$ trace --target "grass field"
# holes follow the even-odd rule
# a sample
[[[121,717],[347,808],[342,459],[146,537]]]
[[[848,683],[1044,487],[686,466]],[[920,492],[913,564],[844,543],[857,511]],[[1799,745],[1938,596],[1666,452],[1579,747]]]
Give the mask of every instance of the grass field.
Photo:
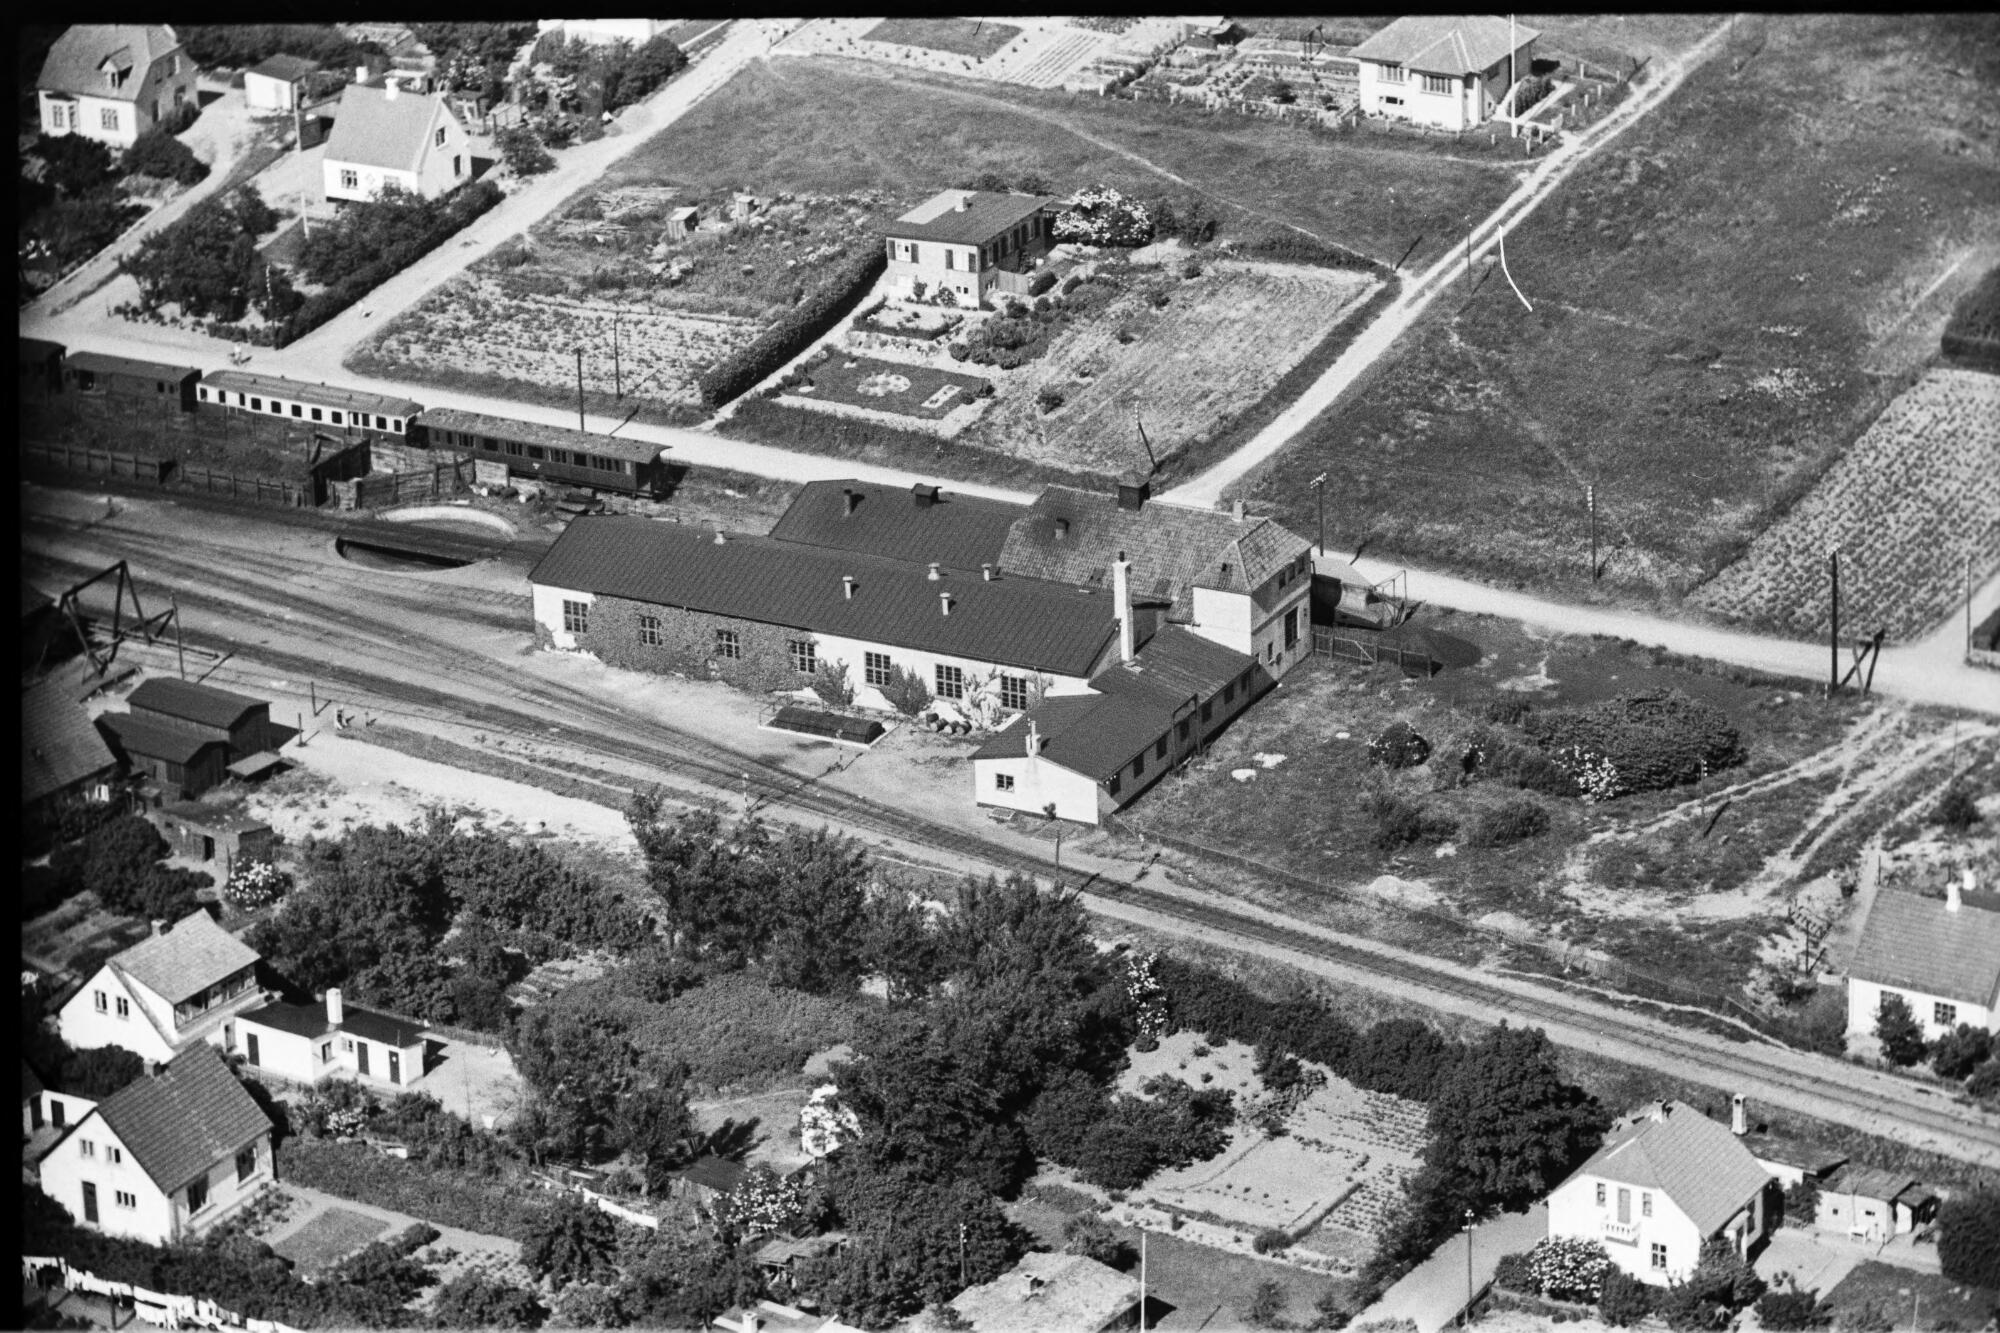
[[[1959,257],[2000,237],[2000,168],[1994,156],[2000,23],[1989,16],[1773,17],[1762,46],[1733,78],[1728,57],[1697,70],[1668,103],[1575,174],[1508,240],[1508,265],[1535,310],[1529,315],[1495,271],[1468,302],[1447,294],[1366,382],[1244,488],[1298,526],[1312,521],[1307,479],[1331,468],[1350,514],[1338,541],[1372,543],[1431,565],[1585,596],[1589,546],[1586,486],[1594,484],[1610,594],[1672,603],[1743,554],[1752,536],[1804,496],[1934,349],[1952,298],[1979,273]],[[1916,298],[1950,273],[1912,316]]]
[[[330,1207],[315,1216],[272,1247],[280,1256],[291,1260],[307,1274],[322,1271],[358,1249],[382,1236],[389,1226],[378,1218],[338,1207]]]
[[[983,59],[995,53],[1019,35],[1021,29],[1011,25],[960,18],[906,18],[887,19],[868,31],[865,40],[924,48]]]
[[[1957,1283],[1943,1277],[1871,1260],[1859,1265],[1824,1297],[1840,1318],[1861,1319],[1866,1315],[1879,1315],[1897,1327],[1935,1330],[1984,1328],[2000,1307],[2000,1291]],[[1869,1327],[1865,1321],[1855,1327]]]

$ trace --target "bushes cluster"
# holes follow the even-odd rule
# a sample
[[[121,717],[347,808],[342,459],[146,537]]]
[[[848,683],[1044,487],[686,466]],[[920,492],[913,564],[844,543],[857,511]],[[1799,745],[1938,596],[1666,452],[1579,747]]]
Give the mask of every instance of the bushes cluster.
[[[1372,840],[1375,849],[1385,854],[1391,854],[1413,846],[1446,842],[1457,834],[1457,823],[1448,816],[1428,810],[1417,801],[1391,791],[1380,791],[1368,797],[1368,810],[1376,825]]]
[[[1527,1254],[1527,1269],[1536,1289],[1553,1299],[1574,1302],[1594,1302],[1599,1299],[1605,1276],[1614,1266],[1602,1242],[1574,1237],[1548,1237],[1537,1243]]]
[[[1549,828],[1549,818],[1546,808],[1530,798],[1521,796],[1512,798],[1502,804],[1479,811],[1466,825],[1465,838],[1469,845],[1488,847],[1503,847],[1539,836]]]
[[[1959,1192],[1941,1205],[1937,1220],[1939,1233],[1938,1255],[1943,1275],[1951,1281],[1993,1289],[2000,1288],[2000,1189],[1983,1188]]]
[[[1234,252],[1244,257],[1283,263],[1316,265],[1326,267],[1379,271],[1384,267],[1379,262],[1340,246],[1288,229],[1267,233],[1233,245]]]
[[[1931,822],[1961,836],[1968,832],[1973,824],[1980,822],[1982,818],[1977,806],[1973,791],[1963,781],[1954,781],[1940,799],[1931,814]]]
[[[1109,1100],[1102,1116],[1078,1142],[1073,1160],[1055,1159],[1076,1169],[1085,1180],[1108,1190],[1126,1190],[1138,1187],[1159,1170],[1177,1168],[1213,1158],[1226,1147],[1235,1112],[1232,1093],[1217,1089],[1194,1090],[1181,1080],[1158,1075],[1143,1085],[1147,1098],[1121,1096]]]
[[[1096,246],[1139,247],[1151,241],[1154,233],[1153,220],[1146,206],[1108,187],[1098,186],[1081,191],[1070,199],[1056,217],[1051,234],[1057,242],[1073,242]]]
[[[211,882],[205,874],[161,864],[169,848],[152,824],[139,815],[122,814],[105,821],[89,838],[60,846],[52,855],[44,873],[33,877],[33,891],[44,894],[50,903],[63,901],[86,887],[94,889],[100,905],[116,914],[152,920],[178,921],[197,908],[195,891]]]
[[[169,180],[182,185],[191,185],[206,178],[211,168],[196,157],[191,148],[165,126],[161,125],[139,136],[125,152],[121,166],[128,173]]]
[[[286,54],[311,60],[327,67],[353,70],[370,54],[382,54],[378,45],[351,40],[332,24],[202,24],[177,26],[176,31],[186,45],[188,56],[200,67],[233,69],[256,65],[273,55]]]
[[[555,162],[539,137],[527,125],[516,125],[499,132],[495,141],[505,166],[516,175],[524,178],[548,172],[554,168]]]
[[[284,1157],[284,1175],[290,1182],[422,1217],[440,1225],[524,1240],[547,1205],[545,1192],[502,1176],[480,1177],[464,1170],[419,1159],[414,1150],[408,1162],[387,1156],[361,1143],[340,1143],[301,1137],[288,1141]]]
[[[805,350],[865,296],[886,267],[886,255],[880,244],[858,246],[834,271],[823,285],[806,296],[751,342],[701,373],[697,382],[704,404],[713,409],[735,400]]]
[[[1367,745],[1371,762],[1395,770],[1418,766],[1426,762],[1432,750],[1428,740],[1401,719],[1390,724]]]
[[[545,65],[558,80],[573,80],[567,109],[587,113],[586,126],[595,126],[601,113],[612,113],[644,99],[688,64],[686,54],[669,38],[661,34],[635,46],[629,43],[593,44],[556,28],[540,37],[530,59],[534,65]]]
[[[1759,1327],[1779,1333],[1820,1328],[1829,1323],[1829,1312],[1823,1308],[1815,1292],[1794,1289],[1768,1291],[1755,1302]]]
[[[1694,782],[1740,763],[1746,755],[1736,728],[1722,710],[1694,700],[1674,689],[1637,692],[1587,707],[1530,713],[1521,725],[1545,752],[1558,756],[1581,755],[1607,762],[1615,774],[1614,795],[1667,789]]]
[[[1722,1240],[1706,1242],[1696,1267],[1686,1280],[1672,1285],[1654,1298],[1654,1312],[1662,1316],[1672,1330],[1711,1329],[1725,1326],[1737,1312],[1757,1301],[1768,1290],[1768,1284]]]
[[[1627,1274],[1621,1269],[1613,1268],[1604,1275],[1598,1302],[1599,1316],[1612,1327],[1626,1327],[1640,1323],[1651,1314],[1655,1300],[1654,1289],[1648,1284]]]

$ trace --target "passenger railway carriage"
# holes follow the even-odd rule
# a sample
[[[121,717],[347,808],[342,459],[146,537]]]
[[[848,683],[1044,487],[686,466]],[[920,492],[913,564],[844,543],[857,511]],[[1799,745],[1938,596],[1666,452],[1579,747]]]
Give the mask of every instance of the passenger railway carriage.
[[[428,408],[419,415],[413,443],[469,455],[477,461],[503,464],[512,478],[549,481],[651,497],[661,496],[669,489],[668,466],[661,459],[660,445],[449,408]]]
[[[239,413],[274,418],[355,439],[395,443],[407,438],[413,420],[424,408],[414,401],[243,371],[229,370],[208,373],[196,387],[196,399],[203,414]]]

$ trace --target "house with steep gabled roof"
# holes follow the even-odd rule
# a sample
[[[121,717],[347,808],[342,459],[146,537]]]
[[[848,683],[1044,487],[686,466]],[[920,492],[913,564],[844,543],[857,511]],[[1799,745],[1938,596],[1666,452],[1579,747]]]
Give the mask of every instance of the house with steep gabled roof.
[[[1890,994],[1901,996],[1923,1028],[1926,1040],[1934,1040],[1962,1024],[2000,1034],[2000,893],[1971,891],[1953,879],[1942,898],[1883,888],[1874,900],[1848,973],[1848,1037],[1872,1037],[1883,998]]]
[[[121,150],[185,106],[196,104],[196,69],[174,29],[163,24],[72,25],[52,45],[36,83],[42,133],[52,136],[78,134]]]
[[[86,712],[57,677],[51,676],[24,690],[21,703],[22,785],[21,800],[24,809],[78,795],[102,801],[109,798],[109,782],[116,774],[117,760]]]
[[[1398,18],[1349,53],[1359,66],[1359,101],[1363,112],[1456,132],[1485,124],[1505,101],[1511,85],[1531,74],[1537,30],[1491,15],[1417,15]]]
[[[1682,1102],[1655,1103],[1615,1122],[1598,1151],[1548,1196],[1549,1237],[1601,1241],[1615,1265],[1632,1277],[1658,1286],[1684,1280],[1696,1268],[1703,1245],[1718,1239],[1746,1258],[1777,1228],[1776,1185],[1768,1171],[1730,1128]]]
[[[197,1236],[233,1215],[275,1181],[270,1120],[214,1050],[200,1044],[175,1057],[165,1067],[124,1087],[86,1113],[40,1160],[39,1186],[86,1228],[163,1245]]]
[[[206,1043],[232,1051],[236,1045],[235,1016],[263,1000],[255,977],[260,955],[216,923],[207,912],[199,910],[177,923],[155,922],[154,934],[107,960],[60,1009],[57,1023],[64,1040],[75,1049],[115,1046],[134,1052],[152,1064],[164,1063],[192,1045]]]
[[[436,198],[472,179],[470,138],[444,95],[405,92],[390,78],[381,87],[355,83],[343,90],[323,155],[323,183],[328,201],[369,201],[391,185],[424,198]]]

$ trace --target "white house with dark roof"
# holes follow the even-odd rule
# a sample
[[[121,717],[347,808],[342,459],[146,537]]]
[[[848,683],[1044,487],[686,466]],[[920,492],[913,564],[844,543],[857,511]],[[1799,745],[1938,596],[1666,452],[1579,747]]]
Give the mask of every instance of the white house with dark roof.
[[[74,1049],[115,1046],[137,1053],[150,1064],[166,1063],[191,1045],[203,1043],[234,1050],[236,1016],[264,999],[255,979],[260,955],[217,924],[204,910],[174,924],[156,923],[155,934],[109,959],[59,1011],[61,1037]]]
[[[41,131],[47,135],[79,134],[118,149],[128,147],[141,135],[172,115],[176,108],[195,102],[197,71],[172,27],[163,24],[72,25],[52,45],[36,83]]]
[[[925,201],[885,228],[888,289],[898,297],[911,298],[920,284],[926,295],[947,294],[959,305],[986,306],[996,285],[1017,293],[1027,290],[1018,277],[1037,265],[1051,247],[1050,233],[1060,201],[1048,196],[971,190],[946,190]]]
[[[1538,31],[1492,15],[1417,15],[1398,18],[1349,53],[1359,66],[1359,95],[1362,112],[1456,132],[1484,125],[1505,101],[1511,85],[1530,74]]]
[[[1969,891],[1953,880],[1942,899],[1883,888],[1876,896],[1848,971],[1848,1036],[1872,1037],[1883,995],[1901,995],[1931,1041],[1963,1024],[2000,1034],[2000,893]]]
[[[312,1085],[336,1077],[399,1091],[424,1076],[426,1041],[422,1024],[345,1003],[339,988],[328,989],[323,1004],[307,1005],[277,1002],[244,1012],[237,1020],[237,1033],[248,1066],[296,1084]]]
[[[435,198],[472,179],[471,139],[443,95],[401,92],[392,79],[381,86],[354,84],[343,91],[323,155],[323,183],[327,200],[366,201],[374,198],[390,184],[425,198]]]
[[[282,54],[275,54],[244,72],[245,102],[252,112],[283,113],[288,114],[298,109],[307,79],[321,69],[318,63],[308,59]]]
[[[163,1245],[197,1236],[235,1213],[275,1181],[270,1120],[214,1050],[198,1045],[176,1057],[162,1069],[123,1088],[83,1115],[39,1162],[39,1187],[86,1228]]]
[[[1718,1238],[1745,1256],[1776,1228],[1775,1184],[1770,1174],[1730,1128],[1679,1102],[1656,1103],[1615,1123],[1599,1150],[1551,1193],[1547,1201],[1549,1236],[1601,1241],[1615,1264],[1630,1276],[1658,1286],[1685,1279],[1697,1265],[1703,1244]]]

